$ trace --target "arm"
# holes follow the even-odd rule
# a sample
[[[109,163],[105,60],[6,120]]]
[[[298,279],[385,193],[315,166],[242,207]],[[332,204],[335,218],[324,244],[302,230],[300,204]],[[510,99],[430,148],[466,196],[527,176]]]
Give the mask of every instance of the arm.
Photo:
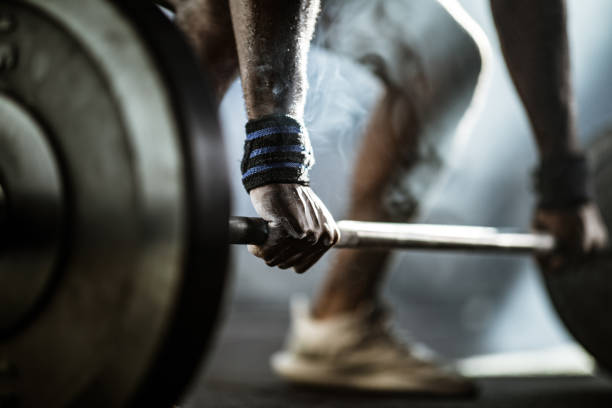
[[[491,0],[492,11],[506,63],[517,90],[527,111],[541,158],[546,158],[558,154],[565,154],[578,151],[578,144],[576,136],[573,90],[570,82],[570,71],[568,42],[566,28],[566,9],[562,0]]]
[[[247,135],[255,135],[257,131],[283,128],[292,130],[285,132],[278,131],[263,138],[247,139],[242,167],[244,184],[249,192],[254,207],[260,216],[278,227],[265,245],[248,247],[253,254],[264,259],[268,265],[284,268],[292,267],[298,272],[303,272],[315,263],[339,238],[339,232],[328,210],[308,185],[308,169],[312,162],[308,135],[302,123],[307,86],[306,71],[306,60],[319,6],[318,0],[285,1],[281,0],[230,0],[230,5],[240,65],[240,71],[248,116]],[[259,154],[263,147],[269,153]]]
[[[597,208],[590,202],[584,157],[578,143],[576,132],[573,92],[571,82],[565,4],[563,0],[491,0],[491,6],[503,53],[512,79],[528,115],[540,156],[537,185],[539,195],[538,209],[535,216],[536,227],[548,229],[554,234],[567,252],[584,252],[605,244],[606,232]],[[556,263],[561,262],[557,256]]]
[[[315,0],[284,1],[280,0],[230,0],[230,5],[240,64],[240,70],[248,117],[252,119],[276,113],[302,118],[304,109],[307,85],[306,70],[307,55],[319,8],[319,2]]]

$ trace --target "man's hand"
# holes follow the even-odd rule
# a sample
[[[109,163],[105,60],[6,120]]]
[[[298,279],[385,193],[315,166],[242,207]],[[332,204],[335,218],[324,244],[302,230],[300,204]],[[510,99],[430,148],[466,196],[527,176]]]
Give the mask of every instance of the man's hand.
[[[539,258],[538,260],[546,271],[555,270],[569,262],[573,259],[593,252],[606,246],[608,242],[608,235],[598,207],[591,202],[573,209],[556,210],[548,209],[538,209],[535,214],[534,221],[534,227],[539,230],[544,230],[553,234],[559,244],[559,250],[551,254]]]
[[[308,269],[322,257],[324,253],[338,241],[340,234],[333,218],[323,203],[309,187],[298,184],[270,184],[250,190],[250,195],[253,206],[259,215],[270,223],[270,234],[266,243],[260,246],[249,246],[249,251],[254,255],[264,259],[268,266],[278,266],[282,269],[293,267],[297,273],[302,273]]]

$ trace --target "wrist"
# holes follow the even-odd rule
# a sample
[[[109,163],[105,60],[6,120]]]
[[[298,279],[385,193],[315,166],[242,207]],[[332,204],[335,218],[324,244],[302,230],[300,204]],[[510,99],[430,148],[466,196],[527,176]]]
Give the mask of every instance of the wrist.
[[[590,201],[592,197],[592,189],[590,183],[587,158],[582,153],[569,151],[552,155],[548,155],[542,158],[539,166],[536,170],[534,175],[535,187],[538,197],[538,208],[543,209],[564,209],[577,207]]]
[[[301,122],[290,116],[275,114],[251,120],[246,125],[247,136],[245,141],[243,158],[241,163],[242,177],[243,184],[247,192],[264,185],[281,183],[309,185],[308,171],[315,161],[306,129]]]

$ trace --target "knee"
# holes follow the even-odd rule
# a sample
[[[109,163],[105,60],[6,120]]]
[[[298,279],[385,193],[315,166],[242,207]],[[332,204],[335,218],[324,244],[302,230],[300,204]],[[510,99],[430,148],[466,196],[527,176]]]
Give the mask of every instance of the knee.
[[[471,106],[483,89],[484,80],[488,75],[488,69],[491,51],[489,43],[483,31],[456,0],[441,0],[429,3],[428,21],[422,29],[425,34],[410,43],[403,43],[404,48],[410,47],[410,52],[399,53],[407,57],[394,61],[400,66],[394,70],[403,73],[394,77],[390,87],[396,90],[413,108],[413,114],[420,123],[431,132],[438,133],[432,138],[438,141],[443,141],[453,134],[458,124],[463,120],[466,112],[478,111]],[[411,66],[410,71],[400,71],[402,66]]]
[[[487,71],[490,50],[490,46],[484,33],[474,20],[464,11],[456,0],[441,0],[422,3],[412,9],[414,24],[408,28],[403,25],[389,23],[384,31],[385,35],[378,48],[360,58],[385,84],[389,91],[412,103],[420,121],[429,123],[445,116],[450,112],[454,114],[465,111],[469,106]],[[392,11],[391,2],[387,15]],[[396,7],[405,7],[403,2]]]

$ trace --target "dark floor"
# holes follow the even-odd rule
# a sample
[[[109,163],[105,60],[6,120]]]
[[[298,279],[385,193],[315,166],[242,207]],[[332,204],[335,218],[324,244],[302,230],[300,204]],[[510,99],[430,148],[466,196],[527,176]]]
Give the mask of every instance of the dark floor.
[[[273,375],[268,366],[268,356],[280,348],[288,321],[286,309],[278,307],[264,307],[244,303],[233,305],[226,319],[214,350],[209,357],[206,370],[195,383],[193,388],[181,406],[185,408],[208,407],[402,407],[535,407],[540,408],[553,407],[557,408],[574,407],[612,407],[612,382],[601,378],[581,377],[514,378],[478,379],[479,392],[475,397],[459,399],[446,399],[397,395],[372,395],[342,391],[320,390],[294,387],[284,383]]]

